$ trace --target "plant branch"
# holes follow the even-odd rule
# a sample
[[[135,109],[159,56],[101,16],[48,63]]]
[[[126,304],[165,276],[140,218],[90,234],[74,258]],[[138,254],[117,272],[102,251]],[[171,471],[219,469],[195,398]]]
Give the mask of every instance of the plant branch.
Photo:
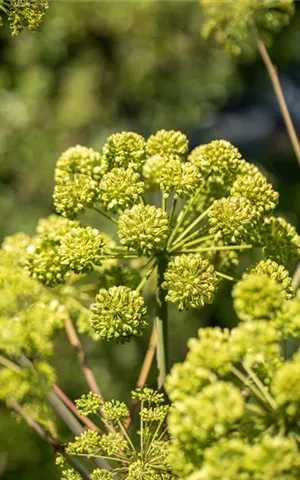
[[[183,238],[187,236],[187,234],[201,222],[206,216],[211,209],[212,207],[212,205],[209,207],[203,212],[186,228],[179,236],[176,240],[176,243],[180,242]]]
[[[191,240],[196,236],[197,236],[199,232],[197,231],[195,232],[194,232],[186,238],[181,241],[182,242],[174,243],[174,246],[169,250],[171,251],[176,250],[181,247],[184,246],[184,248],[188,247],[214,239],[214,235],[208,235]]]
[[[167,267],[168,261],[165,257],[161,257],[158,261],[158,274],[156,298],[156,315],[155,322],[157,337],[157,355],[158,377],[158,389],[161,389],[164,383],[166,377],[168,365],[168,309],[166,301],[166,293],[162,286],[164,279],[164,274]]]
[[[256,40],[259,51],[264,62],[275,92],[288,134],[294,150],[297,160],[300,166],[300,145],[293,122],[290,115],[280,81],[276,66],[273,63],[270,57],[266,47],[263,41],[260,37],[257,31],[255,31]]]
[[[103,398],[95,377],[93,372],[89,366],[88,366],[84,350],[76,330],[70,318],[68,317],[65,322],[65,329],[70,343],[76,352],[77,358],[88,385],[91,390],[92,391],[97,394],[102,398]]]
[[[167,248],[169,248],[177,232],[181,226],[190,210],[193,206],[197,200],[205,184],[205,182],[203,182],[203,183],[198,189],[195,194],[189,201],[184,210],[181,211],[177,219],[177,222],[174,229],[172,231],[168,241]],[[207,176],[206,181],[207,181],[210,176],[211,173]]]
[[[0,356],[0,364],[5,367],[18,373],[21,371],[21,367],[16,364],[10,360],[5,357],[1,355]]]
[[[55,412],[63,421],[70,431],[76,436],[80,436],[84,431],[84,429],[75,416],[70,411],[65,405],[62,401],[53,390],[47,394],[47,398],[52,408]],[[94,462],[97,467],[111,470],[111,465],[106,461],[102,459],[95,459]]]
[[[149,342],[148,347],[142,366],[136,385],[136,388],[142,388],[145,386],[153,361],[156,349],[157,343],[157,333],[154,325],[152,332]],[[137,407],[139,402],[135,399],[132,403],[130,410],[130,414],[126,420],[125,425],[127,429],[128,429],[136,412]]]
[[[219,277],[230,281],[237,282],[238,280],[221,272],[215,270],[215,274]]]
[[[300,263],[299,263],[294,273],[292,280],[292,284],[295,290],[297,289],[300,283]]]
[[[91,430],[100,431],[99,427],[87,417],[80,414],[76,406],[70,399],[60,388],[58,385],[54,384],[53,389],[56,394],[63,402],[76,417],[86,426]]]
[[[154,271],[157,265],[157,261],[155,260],[151,267],[149,269],[146,273],[145,275],[139,284],[136,289],[136,291],[140,292],[143,288],[147,282]]]
[[[73,457],[67,454],[63,445],[55,438],[48,433],[38,422],[28,415],[23,407],[19,403],[14,400],[10,400],[9,405],[12,408],[25,420],[29,427],[30,427],[44,440],[52,446],[56,453],[60,453],[75,470],[81,475],[84,480],[90,480],[90,477],[88,473],[80,463],[76,461]]]
[[[93,209],[99,213],[110,221],[114,223],[114,224],[118,224],[118,221],[112,217],[104,211],[101,209],[94,206]]]
[[[206,247],[195,249],[179,250],[171,253],[174,255],[185,253],[197,253],[209,251],[213,251],[234,250],[240,250],[251,249],[252,245],[243,244],[241,245],[236,245],[220,246]]]

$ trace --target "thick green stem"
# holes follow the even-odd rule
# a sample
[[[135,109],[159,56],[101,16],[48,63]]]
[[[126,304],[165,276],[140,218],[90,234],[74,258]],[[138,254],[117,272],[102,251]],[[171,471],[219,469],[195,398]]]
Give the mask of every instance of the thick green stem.
[[[168,263],[167,258],[161,257],[158,261],[158,275],[156,299],[156,317],[155,321],[157,336],[157,355],[158,377],[158,388],[160,389],[164,384],[167,372],[168,366],[168,309],[166,301],[166,291],[162,289],[162,284],[164,280],[164,276]]]

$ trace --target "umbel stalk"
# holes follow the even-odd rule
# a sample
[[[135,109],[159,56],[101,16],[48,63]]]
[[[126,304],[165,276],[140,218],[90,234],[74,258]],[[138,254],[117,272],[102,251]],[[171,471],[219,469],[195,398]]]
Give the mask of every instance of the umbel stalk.
[[[168,366],[168,307],[166,301],[166,291],[161,287],[164,280],[164,274],[167,268],[168,260],[165,256],[158,259],[158,265],[157,269],[158,273],[157,283],[156,302],[156,315],[155,322],[157,334],[157,355],[158,377],[158,389],[162,388],[166,377]]]

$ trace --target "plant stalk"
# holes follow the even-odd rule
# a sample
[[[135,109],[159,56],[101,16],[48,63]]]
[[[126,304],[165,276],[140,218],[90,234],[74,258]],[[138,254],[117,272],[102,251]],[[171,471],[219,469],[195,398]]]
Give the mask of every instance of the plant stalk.
[[[255,32],[258,49],[264,62],[271,81],[273,86],[274,91],[277,98],[278,102],[285,124],[292,146],[298,162],[300,166],[300,145],[296,131],[288,109],[287,105],[281,84],[279,78],[277,70],[271,59],[266,47],[263,41],[257,32]]]
[[[168,309],[166,301],[166,291],[161,287],[164,280],[164,274],[168,264],[168,260],[165,256],[158,259],[158,274],[156,298],[156,315],[155,322],[157,337],[157,355],[158,377],[158,389],[161,389],[165,381],[168,367]]]

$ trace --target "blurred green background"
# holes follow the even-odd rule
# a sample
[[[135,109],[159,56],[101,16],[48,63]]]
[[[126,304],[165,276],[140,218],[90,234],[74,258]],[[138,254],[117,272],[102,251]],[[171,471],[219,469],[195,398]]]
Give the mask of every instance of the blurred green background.
[[[181,130],[189,136],[191,147],[216,138],[224,138],[234,143],[248,160],[260,165],[266,170],[281,195],[279,212],[299,227],[300,199],[300,178],[297,163],[292,151],[269,80],[260,57],[232,59],[211,41],[202,40],[200,33],[202,18],[198,3],[193,1],[145,2],[67,2],[52,2],[42,27],[35,33],[23,32],[18,38],[12,38],[6,25],[0,29],[0,198],[1,202],[0,237],[19,231],[33,232],[37,219],[52,212],[53,172],[56,160],[60,153],[74,144],[81,144],[100,149],[106,137],[113,131],[134,130],[146,136],[160,128]],[[3,407],[0,411],[0,478],[26,480],[59,478],[59,473],[54,464],[51,450]],[[84,340],[88,355],[106,395],[126,399],[135,382],[147,343],[146,337],[136,342],[114,348]],[[300,4],[291,25],[275,39],[271,54],[278,66],[289,106],[298,131],[300,127]],[[232,324],[234,320],[229,293],[222,290],[212,309],[178,316],[172,309],[170,344],[176,346],[173,361],[184,358],[186,339],[195,334],[201,323]],[[56,361],[59,372],[59,385],[74,399],[87,390],[70,348],[63,335],[58,339]],[[89,217],[96,227],[98,219]],[[149,381],[155,384],[154,373]]]

